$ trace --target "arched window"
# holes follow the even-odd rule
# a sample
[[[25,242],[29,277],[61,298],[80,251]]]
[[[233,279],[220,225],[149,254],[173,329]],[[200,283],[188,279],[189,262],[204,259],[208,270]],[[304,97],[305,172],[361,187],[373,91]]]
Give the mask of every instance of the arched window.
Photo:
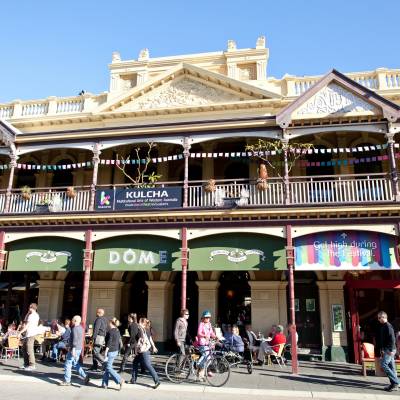
[[[374,162],[368,161],[368,158],[376,157],[380,155],[380,150],[372,150],[374,151],[363,152],[359,152],[355,153],[355,158],[361,162],[354,164],[354,174],[361,174],[382,173],[382,161],[376,161]],[[370,143],[363,143],[355,145],[355,147],[374,146]]]
[[[54,171],[52,183],[52,187],[64,187],[73,186],[74,179],[73,174],[71,169],[58,169]],[[71,164],[74,162],[69,159],[63,159],[59,161],[58,161],[56,165],[64,165]]]

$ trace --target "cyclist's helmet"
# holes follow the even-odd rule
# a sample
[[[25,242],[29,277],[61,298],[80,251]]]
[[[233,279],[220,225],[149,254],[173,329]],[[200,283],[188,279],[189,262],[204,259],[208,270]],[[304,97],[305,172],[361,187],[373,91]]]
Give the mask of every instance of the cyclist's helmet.
[[[202,318],[211,318],[211,312],[209,310],[205,310],[202,314]]]

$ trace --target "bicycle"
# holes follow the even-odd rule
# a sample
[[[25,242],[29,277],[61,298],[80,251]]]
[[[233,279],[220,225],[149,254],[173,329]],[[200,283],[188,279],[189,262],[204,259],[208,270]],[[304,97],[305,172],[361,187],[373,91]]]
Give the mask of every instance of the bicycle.
[[[172,354],[167,361],[165,367],[165,372],[168,379],[174,383],[181,383],[186,380],[192,375],[197,377],[198,369],[198,362],[201,356],[197,349],[193,345],[185,347],[186,352],[185,356],[179,353]],[[205,360],[205,379],[211,386],[220,387],[226,384],[230,376],[230,366],[225,357],[213,348],[210,348]]]

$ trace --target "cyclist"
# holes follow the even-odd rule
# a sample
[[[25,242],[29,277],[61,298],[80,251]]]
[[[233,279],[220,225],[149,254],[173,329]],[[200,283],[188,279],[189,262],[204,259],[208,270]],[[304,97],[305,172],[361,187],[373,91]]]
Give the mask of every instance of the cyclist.
[[[210,342],[211,338],[216,338],[216,335],[214,331],[210,321],[211,317],[211,313],[208,309],[202,313],[201,320],[199,324],[196,339],[194,345],[197,347],[201,354],[199,361],[198,368],[198,376],[199,380],[204,381],[205,379],[205,364],[208,355],[210,351]]]

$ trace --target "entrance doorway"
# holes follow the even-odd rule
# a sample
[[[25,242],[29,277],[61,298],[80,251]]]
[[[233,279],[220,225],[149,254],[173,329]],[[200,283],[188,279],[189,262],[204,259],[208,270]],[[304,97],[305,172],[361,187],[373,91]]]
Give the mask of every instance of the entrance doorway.
[[[310,352],[320,354],[322,348],[320,322],[320,316],[319,293],[318,287],[316,283],[316,275],[312,272],[296,272],[295,277],[295,311],[296,327],[298,334],[298,348],[310,349]],[[287,288],[287,304],[289,304],[289,293]],[[288,307],[288,320],[290,320],[289,309]]]
[[[240,327],[246,324],[251,324],[251,289],[249,283],[250,278],[248,272],[243,271],[235,272],[230,271],[222,273],[219,280],[220,283],[218,301],[218,323],[224,330],[224,326],[235,324]]]
[[[388,320],[393,325],[396,335],[400,330],[400,280],[392,280],[389,271],[381,272],[367,273],[355,279],[351,276],[347,277],[345,296],[346,304],[347,325],[350,353],[351,360],[359,364],[361,360],[361,347],[362,343],[374,343],[376,333],[379,327],[379,323],[377,320],[377,315],[379,311],[385,311],[388,315]]]
[[[64,292],[63,304],[62,319],[68,318],[69,319],[76,315],[81,315],[82,309],[83,278],[83,272],[69,272],[65,281]]]
[[[134,273],[132,280],[132,284],[129,297],[129,303],[130,307],[128,312],[132,312],[137,314],[138,320],[142,317],[147,317],[148,305],[148,289],[146,284],[146,280],[148,280],[148,273],[144,271],[139,271]],[[123,298],[122,301],[126,301]]]
[[[198,323],[199,322],[197,318],[198,314],[198,287],[196,284],[197,276],[197,272],[193,271],[187,271],[187,287],[186,291],[187,295],[186,300],[186,307],[189,311],[188,330],[190,337],[194,339],[196,335],[197,331]],[[176,320],[180,315],[181,305],[181,296],[182,288],[181,284],[182,274],[181,272],[177,272],[174,280],[173,303],[173,313],[172,311],[173,319],[173,327]]]

